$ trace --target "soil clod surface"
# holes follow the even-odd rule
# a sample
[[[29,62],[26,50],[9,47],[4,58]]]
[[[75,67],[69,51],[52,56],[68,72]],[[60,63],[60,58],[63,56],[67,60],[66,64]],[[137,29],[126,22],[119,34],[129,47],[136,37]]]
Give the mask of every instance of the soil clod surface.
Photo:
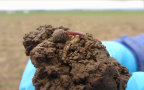
[[[26,56],[30,56],[32,63],[37,69],[35,74],[33,78],[33,86],[34,84],[36,90],[125,90],[126,86],[127,86],[127,82],[130,76],[128,69],[120,64],[118,61],[111,57],[109,55],[104,45],[98,40],[93,38],[93,36],[89,34],[84,35],[86,36],[80,35],[69,35],[67,32],[71,29],[60,26],[62,27],[60,27],[55,28],[50,25],[43,25],[45,26],[40,26],[37,30],[29,33],[25,35],[23,44],[26,50]]]

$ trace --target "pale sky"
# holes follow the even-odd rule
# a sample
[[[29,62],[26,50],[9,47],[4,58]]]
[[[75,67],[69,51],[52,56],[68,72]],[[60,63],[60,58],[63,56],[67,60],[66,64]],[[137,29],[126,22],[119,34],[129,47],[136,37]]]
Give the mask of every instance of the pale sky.
[[[6,0],[4,1],[0,0],[0,10],[57,10],[78,9],[92,9],[90,10],[96,9],[100,10],[103,9],[107,9],[105,10],[110,9],[144,9],[144,4],[142,0],[138,0],[124,1],[105,0],[47,0],[49,1],[43,0],[24,0],[26,1],[22,0]]]

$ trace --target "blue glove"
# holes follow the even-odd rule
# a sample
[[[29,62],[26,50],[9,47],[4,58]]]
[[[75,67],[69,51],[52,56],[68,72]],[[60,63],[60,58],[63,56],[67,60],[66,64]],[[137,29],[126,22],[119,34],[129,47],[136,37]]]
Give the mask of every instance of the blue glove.
[[[118,42],[114,41],[105,41],[101,43],[105,46],[106,46],[106,48],[108,51],[111,57],[112,57],[119,61],[120,64],[127,67],[129,70],[130,75],[132,72],[136,72],[137,70],[136,61],[135,57],[131,51],[132,50],[130,50],[125,46]]]
[[[132,75],[132,76],[129,80],[127,84],[127,86],[126,90],[144,90],[144,72],[134,72]]]
[[[106,42],[102,42],[106,47],[106,48],[110,54],[110,56],[115,58],[117,60],[124,66],[125,66],[129,69],[129,73],[132,74],[132,75],[129,80],[127,84],[127,86],[126,90],[144,90],[144,82],[143,84],[144,80],[144,72],[136,72],[137,70],[137,65],[135,56],[129,48],[128,48],[124,45],[119,42],[115,41],[104,41]]]
[[[32,79],[36,71],[36,69],[32,63],[31,64],[31,60],[29,60],[26,67],[24,72],[22,78],[20,85],[19,90],[34,90],[35,89],[32,82]]]

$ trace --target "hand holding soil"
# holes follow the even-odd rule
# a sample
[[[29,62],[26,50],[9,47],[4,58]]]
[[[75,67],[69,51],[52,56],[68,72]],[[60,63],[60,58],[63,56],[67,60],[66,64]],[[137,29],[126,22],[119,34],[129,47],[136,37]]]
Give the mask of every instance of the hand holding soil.
[[[37,70],[33,78],[33,86],[34,84],[36,90],[68,90],[123,90],[126,88],[127,82],[130,77],[130,75],[127,68],[121,65],[118,61],[111,57],[110,56],[105,47],[99,40],[93,38],[93,36],[89,34],[84,35],[80,33],[70,31],[70,29],[69,28],[61,27],[56,28],[51,26],[52,25],[47,25],[43,26],[40,26],[36,31],[32,32],[29,33],[25,35],[23,44],[26,50],[26,55],[30,57],[33,64],[37,69]]]

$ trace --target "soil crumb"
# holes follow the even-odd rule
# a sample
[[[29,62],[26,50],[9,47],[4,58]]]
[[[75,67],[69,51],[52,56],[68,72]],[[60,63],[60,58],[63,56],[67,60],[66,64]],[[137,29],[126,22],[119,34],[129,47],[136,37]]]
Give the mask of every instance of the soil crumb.
[[[68,35],[67,32],[71,29],[61,26],[56,28],[50,25],[43,25],[45,26],[41,26],[34,31],[29,33],[24,36],[24,39],[23,44],[25,48],[27,57],[28,56],[30,56],[32,63],[37,69],[35,74],[33,78],[33,85],[35,86],[35,90],[125,90],[126,86],[127,86],[127,82],[130,77],[130,75],[128,69],[120,64],[118,61],[111,57],[110,56],[104,45],[98,40],[93,38],[94,37],[90,34],[86,34],[85,36],[77,35]]]

